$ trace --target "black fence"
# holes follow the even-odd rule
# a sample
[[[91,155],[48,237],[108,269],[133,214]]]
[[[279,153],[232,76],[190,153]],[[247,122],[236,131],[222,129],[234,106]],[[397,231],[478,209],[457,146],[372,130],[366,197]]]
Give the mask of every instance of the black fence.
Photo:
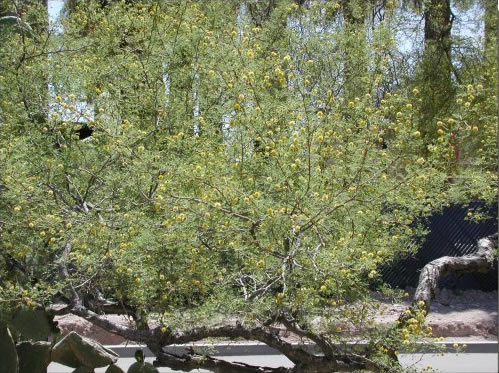
[[[473,202],[466,206],[452,206],[445,209],[440,214],[430,217],[427,221],[427,226],[430,232],[426,237],[421,247],[415,255],[400,260],[382,269],[383,280],[391,286],[399,288],[416,287],[418,282],[420,270],[429,262],[443,256],[460,256],[472,253],[476,250],[477,240],[498,231],[497,205],[487,207],[483,202]],[[464,290],[473,289],[488,291],[496,290],[498,285],[497,261],[495,269],[487,273],[474,273],[444,276],[440,281],[439,287]],[[467,213],[471,210],[479,210],[489,218],[476,222],[467,219]]]

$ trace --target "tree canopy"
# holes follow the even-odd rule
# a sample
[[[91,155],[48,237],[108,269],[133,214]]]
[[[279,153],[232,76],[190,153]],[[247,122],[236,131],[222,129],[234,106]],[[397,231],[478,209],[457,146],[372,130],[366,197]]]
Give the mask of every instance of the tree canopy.
[[[297,365],[308,366],[313,360],[299,348],[290,347],[271,330],[275,322],[317,343],[331,362],[328,369],[380,368],[392,364],[388,352],[426,332],[419,314],[410,332],[381,330],[371,323],[378,307],[371,290],[382,287],[379,267],[415,250],[424,232],[424,218],[449,204],[478,200],[493,201],[496,197],[497,71],[493,52],[495,36],[472,38],[469,30],[452,36],[448,19],[428,8],[445,2],[414,3],[337,1],[211,1],[71,1],[58,26],[40,27],[48,22],[46,10],[35,2],[27,3],[20,16],[32,30],[4,25],[0,29],[0,309],[6,316],[20,307],[51,306],[56,300],[66,302],[69,311],[105,326],[99,314],[109,304],[135,318],[137,331],[107,325],[109,330],[147,344],[156,352],[164,345],[212,337],[257,339],[280,349]],[[366,357],[337,352],[333,346],[351,340],[351,328],[370,343]],[[421,18],[445,25],[445,43],[429,31],[401,27]],[[480,7],[457,1],[453,6],[456,19],[465,14],[483,28]],[[201,366],[212,367],[209,360],[196,361]],[[164,358],[164,363],[174,366],[178,360]],[[445,69],[447,75],[431,76]]]

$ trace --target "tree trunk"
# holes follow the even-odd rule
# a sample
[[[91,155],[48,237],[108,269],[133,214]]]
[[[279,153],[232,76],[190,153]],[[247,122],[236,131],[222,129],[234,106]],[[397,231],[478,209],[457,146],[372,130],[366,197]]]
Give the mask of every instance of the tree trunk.
[[[454,90],[452,82],[451,39],[451,32],[453,17],[450,6],[450,0],[430,0],[425,2],[424,15],[425,24],[424,29],[424,55],[422,65],[422,85],[421,89],[423,101],[421,109],[421,114],[420,131],[427,144],[436,137],[436,125],[433,123],[436,116],[445,111],[451,101],[454,94]]]
[[[484,0],[484,8],[485,12],[484,21],[484,44],[485,56],[487,59],[491,59],[495,58],[496,45],[496,41],[498,13],[498,4],[496,0]]]

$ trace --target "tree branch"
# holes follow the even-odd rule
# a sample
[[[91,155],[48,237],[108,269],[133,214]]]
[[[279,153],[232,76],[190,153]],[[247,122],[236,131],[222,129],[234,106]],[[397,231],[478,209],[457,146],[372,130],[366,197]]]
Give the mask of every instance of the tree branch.
[[[319,335],[312,333],[301,328],[294,319],[289,319],[283,315],[278,317],[277,321],[282,323],[286,328],[288,330],[302,338],[306,338],[314,342],[318,346],[325,356],[329,357],[333,356],[335,352],[333,346],[324,338]]]
[[[237,321],[232,323],[219,326],[209,327],[204,326],[192,328],[186,331],[180,331],[166,335],[163,341],[165,345],[176,344],[182,344],[202,340],[208,338],[215,338],[219,337],[224,338],[235,339],[242,338],[248,340],[256,340],[276,349],[282,353],[290,360],[295,363],[304,362],[311,362],[314,356],[304,350],[299,346],[294,345],[281,339],[277,332],[266,326],[258,326],[251,328],[244,328],[240,322]]]
[[[286,373],[303,372],[328,373],[332,371],[352,371],[358,369],[368,369],[372,371],[380,371],[381,367],[376,363],[364,357],[352,353],[340,354],[334,354],[328,345],[328,356],[318,356],[306,351],[299,345],[292,344],[281,339],[278,332],[268,326],[263,325],[250,328],[243,327],[239,321],[234,321],[222,325],[194,327],[185,331],[163,332],[160,327],[144,330],[132,328],[115,323],[79,304],[71,306],[70,312],[112,333],[132,341],[146,344],[157,357],[156,364],[182,370],[202,369],[209,369],[216,373],[227,373],[236,371],[246,373]],[[182,356],[173,355],[162,350],[164,346],[176,344],[185,344],[202,340],[209,338],[223,338],[232,340],[241,338],[247,340],[257,340],[279,351],[295,364],[295,368],[273,368],[250,365],[238,362],[228,362],[207,356],[197,355],[193,351]],[[323,338],[318,338],[324,348]],[[308,338],[313,337],[310,333],[306,333]],[[67,313],[68,309],[64,309],[63,313]],[[292,329],[300,331],[300,327]]]
[[[178,356],[159,351],[159,352],[152,351],[156,353],[157,359],[154,363],[155,366],[166,366],[172,369],[185,370],[190,371],[196,369],[208,369],[216,373],[231,373],[235,372],[250,373],[313,373],[348,372],[364,369],[368,369],[377,373],[381,370],[379,365],[368,359],[358,355],[352,354],[348,357],[344,357],[340,360],[323,356],[314,356],[311,362],[305,363],[296,363],[293,368],[279,367],[275,368],[249,365],[241,362],[230,362],[213,358],[213,357],[190,354],[182,356]]]
[[[256,366],[254,366],[239,362],[230,362],[213,358],[209,356],[205,356],[185,355],[181,357],[163,352],[158,352],[157,358],[154,362],[154,366],[166,366],[175,370],[189,371],[197,369],[207,369],[215,373],[231,373],[235,372],[248,373],[289,373],[293,371],[293,368],[287,368],[281,367],[275,368]]]
[[[141,330],[124,326],[113,322],[81,305],[81,303],[73,306],[70,312],[75,315],[81,317],[97,326],[101,327],[107,331],[129,340],[155,346],[165,346],[175,344],[184,344],[198,341],[209,338],[226,338],[231,340],[241,338],[248,340],[256,340],[264,343],[276,349],[282,353],[290,360],[295,363],[306,362],[312,362],[314,356],[304,350],[299,346],[294,345],[283,340],[279,336],[277,332],[266,326],[259,326],[251,328],[245,328],[238,321],[218,326],[208,326],[194,327],[186,331],[162,332],[160,327],[147,330]]]
[[[75,315],[78,316],[107,331],[122,337],[128,340],[146,344],[156,343],[161,340],[161,332],[159,328],[146,330],[127,327],[111,321],[81,305],[75,305],[70,312]]]

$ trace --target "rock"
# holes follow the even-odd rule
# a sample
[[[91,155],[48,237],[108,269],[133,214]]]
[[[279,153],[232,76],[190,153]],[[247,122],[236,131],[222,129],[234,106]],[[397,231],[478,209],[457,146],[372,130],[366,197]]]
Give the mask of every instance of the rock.
[[[116,365],[112,364],[106,369],[105,373],[124,373],[124,372],[121,368]]]
[[[436,297],[437,301],[441,304],[445,306],[449,306],[451,303],[451,301],[452,295],[450,290],[443,288],[445,289],[441,289],[439,293]]]
[[[0,349],[1,355],[2,373],[19,373],[19,364],[18,357],[14,341],[8,327],[5,324],[3,325],[0,324]]]
[[[492,335],[497,335],[497,322],[492,318],[483,317],[482,319],[474,320],[470,319],[466,320],[462,319],[458,319],[450,313],[450,314],[447,318],[443,317],[439,319],[429,319],[427,324],[432,327],[434,337],[469,337],[467,336],[486,337]]]
[[[50,358],[51,346],[50,342],[38,341],[40,342],[22,342],[17,344],[16,347],[19,360],[19,373],[47,373],[47,367],[50,362]]]
[[[105,367],[106,366],[117,362],[119,356],[115,352],[88,338],[81,336],[75,332],[71,332],[54,346],[51,355],[52,361],[74,368],[84,367],[93,368]]]
[[[104,345],[116,345],[126,343],[126,339],[109,332],[79,317],[72,315],[64,315],[55,317],[62,334],[65,335],[73,331],[83,336],[88,337]],[[105,317],[111,321],[126,326],[132,327],[134,326],[126,317],[118,315],[106,315]]]

